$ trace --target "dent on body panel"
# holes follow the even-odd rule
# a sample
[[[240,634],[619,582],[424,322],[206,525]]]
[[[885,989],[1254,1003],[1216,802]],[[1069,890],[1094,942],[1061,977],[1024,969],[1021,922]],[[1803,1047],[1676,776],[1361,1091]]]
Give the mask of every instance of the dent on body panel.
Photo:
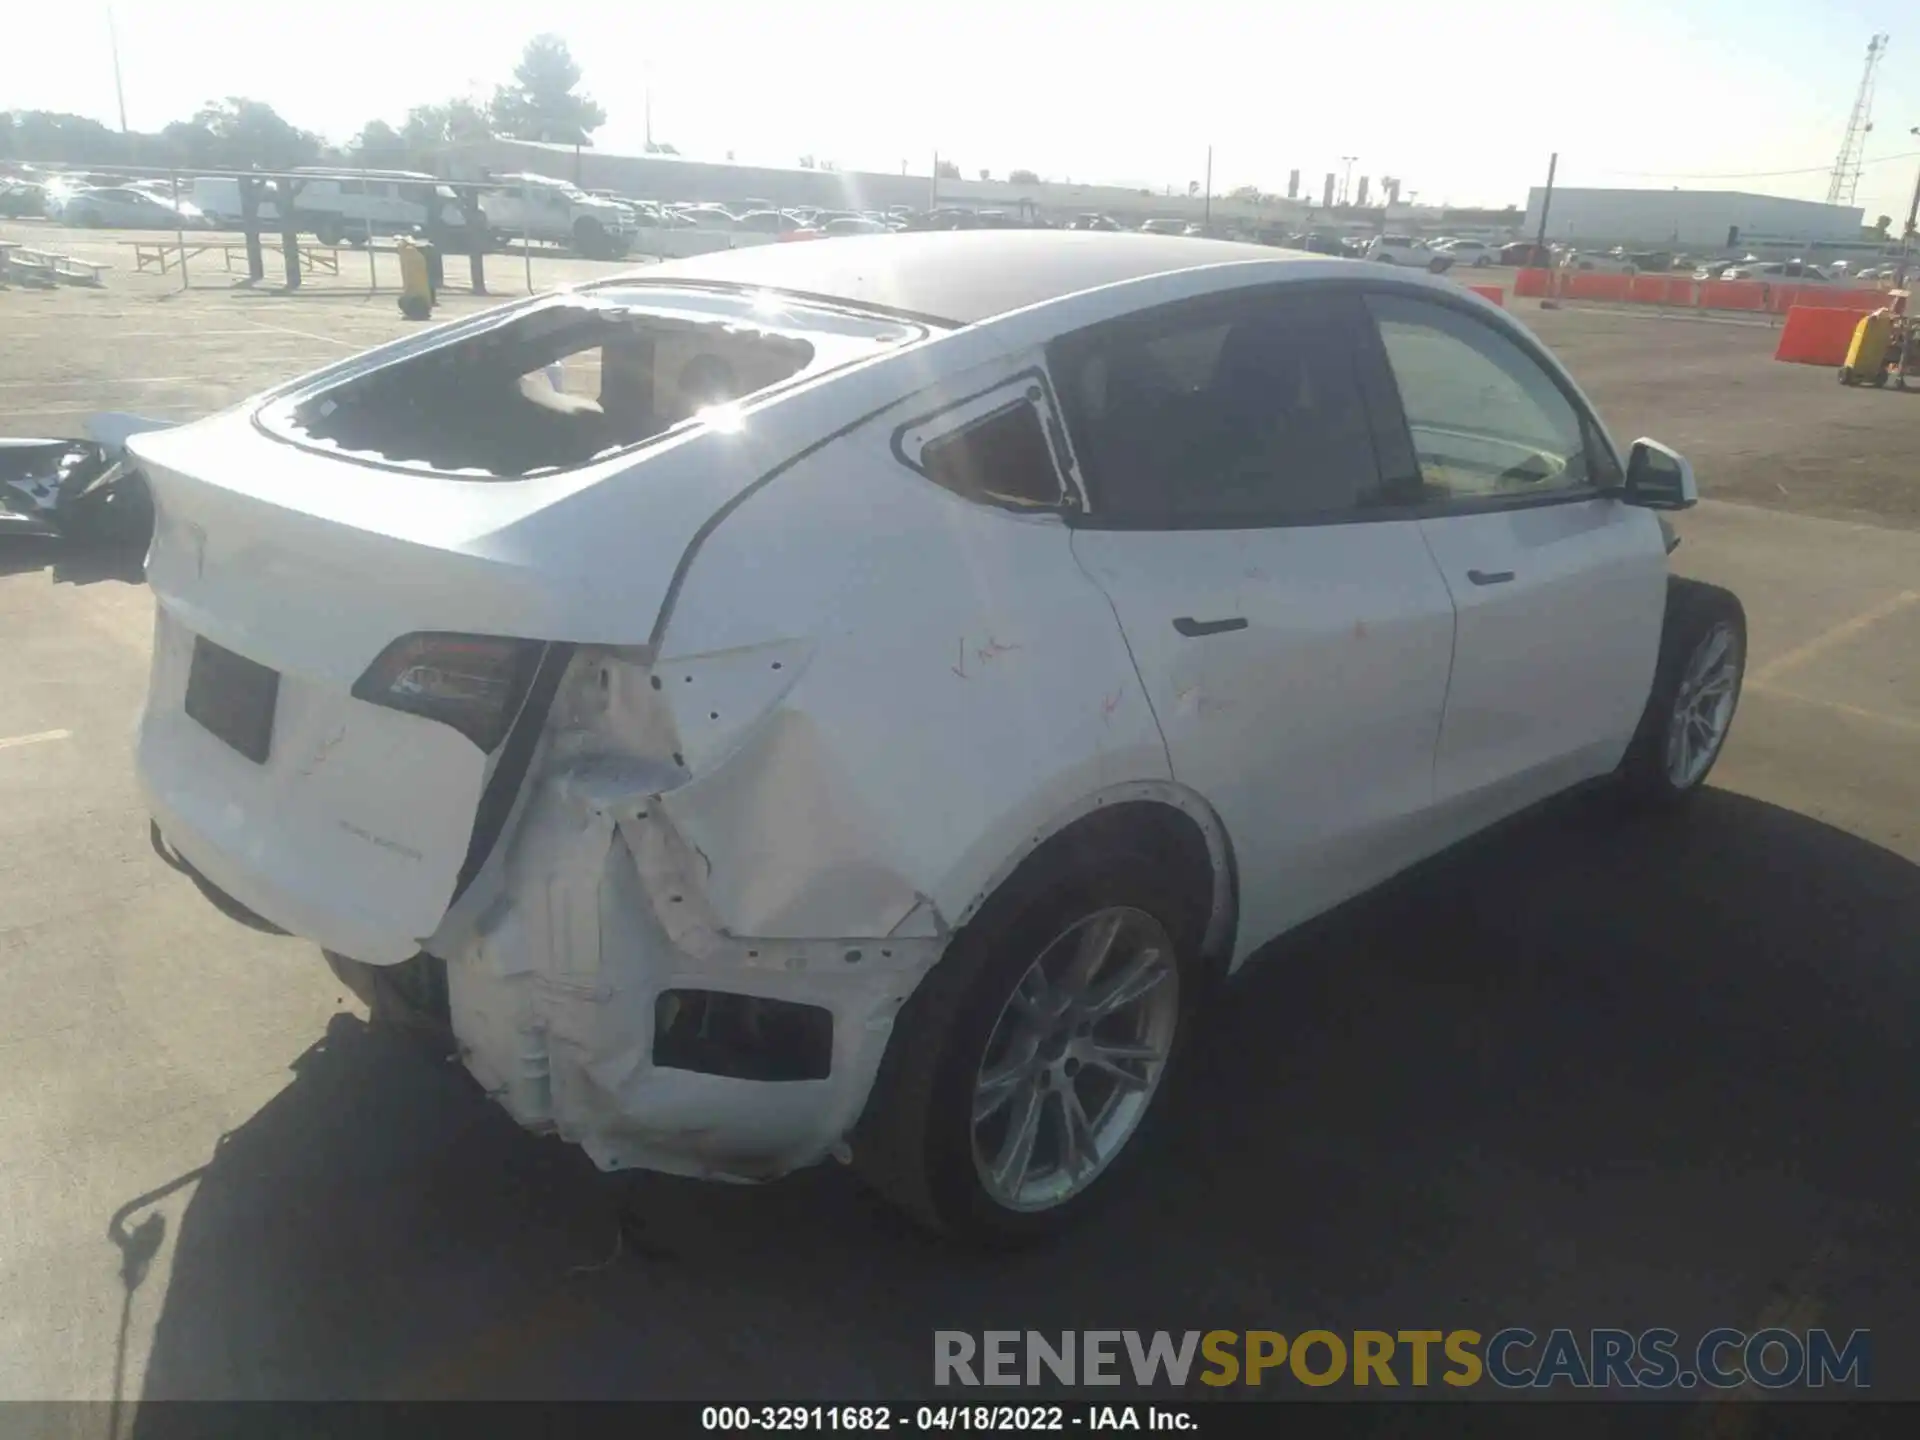
[[[805,671],[714,765],[671,796],[665,808],[711,862],[713,902],[730,930],[773,935],[885,933],[917,910],[936,926],[970,904],[1004,856],[1086,795],[1128,780],[1166,777],[1165,752],[1106,599],[1073,561],[1066,527],[1053,515],[1017,515],[957,498],[899,463],[889,443],[900,417],[885,415],[803,462],[752,497],[709,537],[690,571],[663,641],[660,671],[673,699],[672,667],[718,651],[747,650],[779,637],[804,648]]]

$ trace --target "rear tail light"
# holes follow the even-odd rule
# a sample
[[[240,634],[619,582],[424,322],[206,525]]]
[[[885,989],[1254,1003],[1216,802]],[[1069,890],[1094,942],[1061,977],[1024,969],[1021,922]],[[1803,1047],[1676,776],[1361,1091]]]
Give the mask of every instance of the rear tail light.
[[[354,685],[352,695],[359,700],[445,723],[474,742],[484,752],[491,753],[502,741],[523,704],[545,648],[544,641],[444,633],[420,633],[403,637],[386,648]]]

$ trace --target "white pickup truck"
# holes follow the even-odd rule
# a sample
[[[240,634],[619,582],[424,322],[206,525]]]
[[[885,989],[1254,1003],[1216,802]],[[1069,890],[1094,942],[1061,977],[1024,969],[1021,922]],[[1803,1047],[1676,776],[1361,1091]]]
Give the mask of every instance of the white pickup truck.
[[[621,204],[589,195],[572,184],[546,176],[526,174],[493,175],[481,195],[481,208],[496,243],[522,238],[567,246],[585,258],[618,259],[631,251],[637,228],[634,212]]]

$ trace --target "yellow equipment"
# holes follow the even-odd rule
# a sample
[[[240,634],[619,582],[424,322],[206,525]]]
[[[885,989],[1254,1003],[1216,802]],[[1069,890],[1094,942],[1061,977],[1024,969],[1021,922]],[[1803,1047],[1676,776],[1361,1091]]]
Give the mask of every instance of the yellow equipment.
[[[422,320],[428,318],[436,301],[426,252],[410,238],[400,237],[396,245],[401,278],[400,311],[409,319]]]
[[[1882,308],[1863,316],[1856,326],[1847,355],[1839,371],[1840,384],[1851,386],[1863,381],[1878,386],[1886,384],[1886,362],[1894,332],[1894,318],[1890,309]]]

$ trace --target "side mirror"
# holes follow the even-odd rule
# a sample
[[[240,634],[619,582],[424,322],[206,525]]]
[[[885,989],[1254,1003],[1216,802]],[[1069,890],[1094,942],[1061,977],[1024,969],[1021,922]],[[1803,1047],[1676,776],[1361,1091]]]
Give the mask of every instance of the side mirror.
[[[1679,510],[1693,507],[1698,498],[1695,476],[1690,463],[1674,450],[1652,439],[1643,438],[1633,442],[1628,463],[1623,498],[1627,504],[1655,510]]]

